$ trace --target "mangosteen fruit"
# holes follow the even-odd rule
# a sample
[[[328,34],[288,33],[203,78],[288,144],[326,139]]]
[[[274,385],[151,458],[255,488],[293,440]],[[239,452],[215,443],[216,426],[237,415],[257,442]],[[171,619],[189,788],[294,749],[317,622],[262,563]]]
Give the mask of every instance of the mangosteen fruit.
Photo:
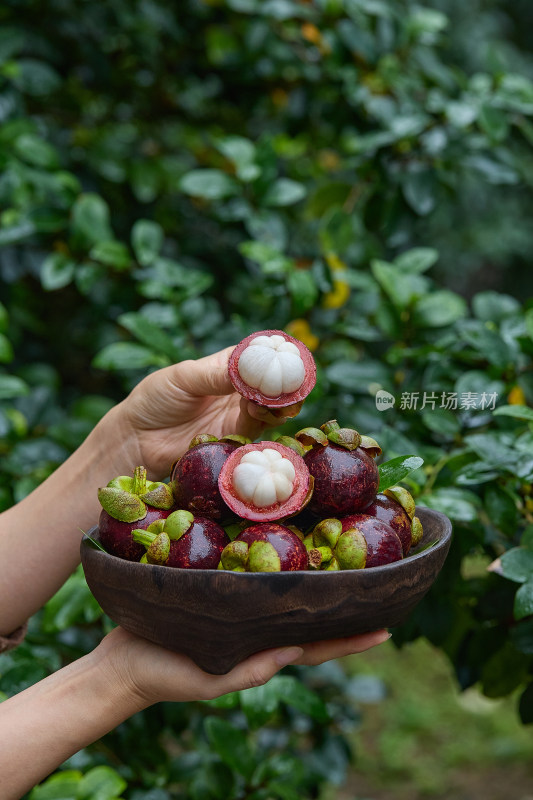
[[[303,343],[280,330],[265,330],[250,335],[236,346],[230,358],[228,367],[230,379],[238,393],[260,406],[272,409],[283,408],[287,410],[291,406],[296,406],[295,413],[299,412],[299,405],[312,390],[316,382],[316,364],[310,351]]]
[[[216,569],[220,560],[221,553],[230,540],[221,526],[211,519],[195,516],[190,511],[178,510],[171,513],[166,519],[156,521],[145,530],[141,529],[134,530],[132,535],[135,542],[139,544],[145,554],[140,560],[150,563],[185,569]]]
[[[358,513],[341,518],[342,530],[343,535],[349,531],[355,531],[363,537],[366,543],[366,559],[365,568],[380,566],[403,559],[403,551],[402,544],[398,536],[390,526],[376,518],[365,513]]]
[[[364,513],[375,517],[388,525],[396,532],[402,544],[403,555],[407,556],[412,546],[418,543],[422,535],[422,527],[419,519],[415,515],[415,502],[408,490],[399,486],[394,486],[377,495],[373,502],[364,509]]]
[[[98,496],[102,509],[99,519],[99,536],[102,545],[109,553],[128,560],[138,561],[145,549],[132,538],[132,530],[146,528],[157,520],[167,518],[174,506],[174,500],[170,487],[162,482],[148,482],[146,470],[142,465],[133,470],[133,477],[119,476],[111,480],[106,487],[98,489]]]
[[[243,446],[236,449],[227,459],[221,469],[218,481],[220,493],[227,506],[240,518],[260,522],[279,520],[297,514],[308,501],[312,493],[313,482],[303,458],[292,449],[276,442],[264,441]]]
[[[330,516],[335,517],[363,510],[376,496],[379,483],[379,472],[374,460],[375,456],[381,453],[379,446],[371,437],[362,437],[355,429],[341,428],[335,419],[323,424],[320,429],[308,428],[299,431],[295,437],[307,450],[304,460],[314,480],[314,490],[309,506],[310,510],[321,517]]]
[[[219,568],[239,572],[269,572],[303,570],[307,569],[308,559],[306,548],[298,535],[286,526],[271,522],[266,522],[248,527],[222,551]]]
[[[194,437],[184,455],[174,463],[171,469],[170,484],[178,508],[184,509],[201,516],[219,520],[229,516],[230,512],[220,494],[218,486],[218,478],[223,464],[236,448],[251,441],[247,438],[236,435],[228,435],[219,439],[211,434],[201,434]]]

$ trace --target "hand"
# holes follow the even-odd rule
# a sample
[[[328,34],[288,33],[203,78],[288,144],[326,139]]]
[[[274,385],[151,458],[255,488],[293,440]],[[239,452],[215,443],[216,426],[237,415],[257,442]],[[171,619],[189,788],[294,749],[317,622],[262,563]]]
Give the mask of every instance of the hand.
[[[329,660],[365,651],[388,640],[391,635],[384,629],[362,635],[326,641],[319,641],[297,647],[288,647],[266,650],[250,656],[225,675],[213,675],[205,672],[186,656],[172,652],[119,628],[115,628],[102,641],[94,653],[100,655],[103,667],[127,695],[136,695],[140,709],[161,701],[177,701],[208,700],[231,692],[265,684],[283,667],[289,664],[308,665],[317,665]]]
[[[126,399],[111,411],[114,428],[118,425],[122,446],[127,448],[127,459],[122,458],[132,466],[141,464],[147,467],[149,479],[160,479],[166,477],[173,462],[183,454],[192,438],[199,433],[209,433],[219,437],[225,434],[236,433],[255,440],[265,428],[282,424],[286,418],[281,410],[277,415],[248,401],[236,393],[228,374],[228,362],[233,346],[197,361],[186,361],[160,370],[148,376],[137,385]]]

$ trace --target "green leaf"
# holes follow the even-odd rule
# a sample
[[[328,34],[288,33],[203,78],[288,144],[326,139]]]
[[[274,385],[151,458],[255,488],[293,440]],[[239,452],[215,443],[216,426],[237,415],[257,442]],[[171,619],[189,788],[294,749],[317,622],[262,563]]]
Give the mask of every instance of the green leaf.
[[[295,316],[299,316],[304,314],[314,306],[319,293],[312,274],[309,270],[294,270],[287,276],[287,287],[291,296],[293,304]]]
[[[417,456],[409,455],[411,456],[399,456],[381,464],[378,468],[379,470],[380,480],[378,492],[382,492],[386,489],[399,483],[409,474],[420,467],[424,463],[423,459]]]
[[[533,551],[533,524],[530,524],[524,531],[522,535],[520,543],[522,547],[524,547]]]
[[[528,672],[528,657],[517,651],[511,642],[506,642],[503,646],[487,659],[482,666],[481,679],[484,694],[492,698],[502,697],[510,693],[524,681]]]
[[[239,249],[243,256],[259,264],[264,274],[271,275],[278,273],[285,273],[294,268],[292,260],[285,256],[275,248],[268,244],[260,241],[246,241],[239,244]]]
[[[518,510],[514,498],[501,486],[495,484],[487,487],[484,498],[486,510],[490,520],[493,525],[511,537],[515,533],[518,521]]]
[[[36,229],[34,223],[29,219],[22,219],[15,224],[0,228],[0,246],[10,245],[16,243],[33,235]]]
[[[414,310],[414,320],[415,324],[421,327],[440,327],[452,324],[467,315],[467,302],[459,295],[448,290],[437,290],[420,298],[416,303]]]
[[[8,329],[9,319],[9,314],[5,305],[0,302],[0,332],[6,333]]]
[[[381,362],[374,360],[356,362],[352,360],[343,359],[335,362],[326,368],[325,373],[328,380],[341,387],[357,394],[368,395],[372,386],[376,385],[389,389],[390,379],[389,370]]]
[[[96,261],[119,270],[125,270],[130,266],[131,258],[127,246],[121,242],[111,240],[98,242],[90,249],[89,256]]]
[[[497,322],[509,315],[520,311],[520,303],[512,296],[498,292],[492,291],[485,291],[475,295],[472,301],[472,305],[475,316],[479,319],[488,322]]]
[[[163,230],[159,224],[150,220],[140,219],[133,225],[131,236],[132,246],[138,262],[143,266],[149,266],[159,254],[164,240],[164,234]]]
[[[521,720],[523,724],[533,724],[533,682],[530,682],[520,698],[519,705],[519,712]]]
[[[400,270],[415,273],[421,273],[426,271],[436,263],[439,257],[438,251],[432,248],[424,248],[414,248],[407,251],[395,258],[394,263]]]
[[[460,425],[456,415],[450,410],[437,407],[435,409],[427,408],[422,411],[422,421],[427,428],[437,434],[449,439],[454,437],[460,432]]]
[[[71,214],[71,228],[77,246],[87,248],[100,241],[109,241],[113,239],[113,233],[110,226],[110,214],[108,205],[98,194],[88,193],[79,196],[73,206]]]
[[[304,185],[293,180],[285,178],[278,178],[269,188],[264,198],[264,206],[277,207],[292,205],[304,198],[307,192]]]
[[[115,800],[127,787],[127,783],[113,768],[106,766],[98,766],[89,770],[83,777],[80,783],[78,791],[78,800]]]
[[[59,158],[56,149],[38,136],[33,134],[23,134],[16,139],[15,146],[15,151],[24,161],[35,166],[47,169],[51,169],[59,166]]]
[[[249,780],[255,768],[255,760],[253,751],[245,733],[223,719],[211,716],[206,718],[204,725],[208,739],[212,748],[230,768]]]
[[[527,114],[533,114],[533,82],[524,75],[511,73],[503,75],[499,86],[496,92],[494,104],[507,109],[521,112]]]
[[[151,350],[159,352],[166,356],[172,361],[180,361],[180,349],[175,345],[170,336],[164,332],[161,328],[147,317],[142,314],[133,312],[129,312],[118,317],[118,322],[143,343],[148,346]]]
[[[501,557],[501,562],[503,575],[510,580],[520,583],[525,583],[533,579],[533,551],[524,547],[516,547],[505,552]]]
[[[293,676],[277,675],[270,682],[272,694],[280,701],[320,722],[324,723],[330,719],[330,715],[324,702],[319,695]]]
[[[507,405],[503,406],[500,406],[493,411],[493,416],[504,416],[526,421],[533,422],[533,409],[527,406],[521,405]]]
[[[4,334],[0,333],[0,363],[8,363],[12,361],[14,357],[13,349],[10,341]]]
[[[78,567],[53,597],[45,604],[43,618],[43,630],[48,633],[56,632],[64,630],[76,623],[82,623],[93,622],[101,616],[102,612],[86,583],[81,567]]]
[[[509,131],[509,123],[507,115],[502,111],[487,104],[483,104],[478,119],[478,123],[481,128],[493,142],[497,143],[502,142],[507,138]]]
[[[489,156],[478,153],[468,155],[462,161],[463,165],[474,169],[481,174],[484,179],[490,184],[497,185],[512,185],[520,182],[520,176],[514,169]]]
[[[402,189],[404,198],[413,211],[420,216],[427,216],[433,211],[437,203],[437,187],[435,178],[433,172],[427,171],[418,171],[405,174],[402,180]]]
[[[222,171],[214,169],[197,169],[185,174],[181,179],[179,183],[179,187],[185,194],[210,200],[219,200],[237,193],[237,186],[234,180]]]
[[[29,394],[29,387],[21,378],[11,375],[0,374],[0,400],[6,400],[11,399]]]
[[[169,365],[170,361],[167,357],[162,356],[153,351],[153,350],[138,344],[126,342],[117,342],[104,347],[95,357],[92,362],[93,366],[99,369],[114,371],[138,369],[144,369],[151,366],[155,366],[160,367]]]
[[[56,91],[61,84],[61,79],[58,73],[49,64],[31,58],[17,60],[15,70],[12,77],[13,82],[21,92],[34,96],[44,96]]]
[[[533,309],[531,309],[526,312],[525,318],[526,328],[528,334],[531,339],[533,339]]]
[[[52,253],[46,258],[41,267],[40,277],[43,288],[47,291],[51,291],[63,288],[69,284],[74,277],[76,264],[71,258],[62,253]]]
[[[29,800],[77,800],[78,796],[78,790],[82,777],[82,773],[76,770],[65,770],[54,774],[44,782],[34,788],[29,796]]]
[[[423,495],[419,498],[420,504],[439,511],[454,520],[465,522],[473,522],[479,519],[481,504],[479,498],[474,493],[467,490],[456,487],[443,487]]]
[[[413,273],[402,272],[397,265],[392,265],[380,260],[373,260],[371,263],[371,269],[374,276],[384,291],[390,298],[396,307],[403,310],[418,298],[424,295],[428,288],[428,279],[421,275]]]
[[[520,620],[526,617],[533,615],[533,578],[530,578],[530,580],[522,585],[518,590],[515,597],[514,610],[514,615],[516,620]]]

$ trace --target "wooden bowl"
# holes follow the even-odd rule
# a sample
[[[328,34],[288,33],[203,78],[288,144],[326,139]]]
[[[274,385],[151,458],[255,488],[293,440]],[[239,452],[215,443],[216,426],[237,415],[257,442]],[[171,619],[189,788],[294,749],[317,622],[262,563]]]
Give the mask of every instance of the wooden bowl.
[[[202,669],[213,674],[225,674],[246,657],[259,650],[357,634],[401,624],[430,588],[442,567],[449,549],[452,529],[449,519],[443,513],[420,507],[416,512],[423,524],[424,536],[416,551],[401,561],[375,568],[334,572],[236,573],[218,570],[187,570],[127,561],[101,551],[84,535],[81,545],[81,558],[88,586],[104,611],[115,622],[127,630],[172,650],[186,654]],[[98,528],[93,528],[88,534],[98,541]]]

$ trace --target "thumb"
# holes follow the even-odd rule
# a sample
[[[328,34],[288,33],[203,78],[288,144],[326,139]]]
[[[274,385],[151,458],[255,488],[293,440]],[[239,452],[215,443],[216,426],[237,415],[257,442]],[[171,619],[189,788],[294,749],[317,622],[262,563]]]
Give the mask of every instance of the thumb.
[[[235,390],[229,376],[228,367],[229,358],[234,349],[234,345],[208,356],[195,360],[189,360],[181,362],[174,367],[171,379],[177,388],[194,396],[224,395],[233,393]]]

